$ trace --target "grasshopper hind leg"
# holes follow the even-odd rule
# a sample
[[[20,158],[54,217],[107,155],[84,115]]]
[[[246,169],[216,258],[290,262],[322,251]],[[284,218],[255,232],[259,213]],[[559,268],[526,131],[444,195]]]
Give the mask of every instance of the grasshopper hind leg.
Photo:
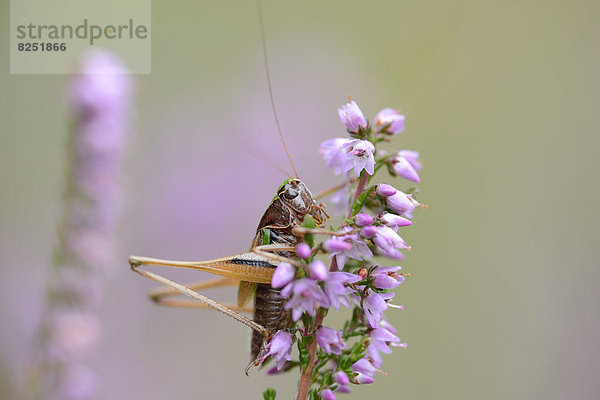
[[[241,323],[249,327],[254,331],[264,337],[267,337],[270,333],[268,329],[246,317],[239,314],[230,308],[196,292],[185,286],[157,274],[141,268],[144,263],[133,256],[130,260],[130,265],[133,271],[147,278],[164,285],[181,294],[189,297],[200,303],[204,304],[207,308],[211,308],[221,312]]]
[[[211,309],[211,307],[204,303],[190,299],[172,298],[183,294],[179,291],[168,286],[163,286],[152,290],[148,293],[148,297],[154,302],[162,306],[189,308]],[[237,285],[239,281],[231,278],[217,278],[191,283],[187,283],[182,285],[193,291],[199,291],[207,289],[228,286],[233,286]],[[230,304],[222,303],[222,305],[234,311],[251,313],[255,310],[251,307],[247,307]]]

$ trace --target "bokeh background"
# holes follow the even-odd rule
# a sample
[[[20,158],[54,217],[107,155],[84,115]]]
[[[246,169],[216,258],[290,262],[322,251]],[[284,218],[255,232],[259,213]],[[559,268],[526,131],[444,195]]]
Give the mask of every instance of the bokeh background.
[[[345,134],[335,111],[350,94],[371,118],[381,107],[401,107],[407,116],[407,128],[394,145],[421,151],[424,162],[420,200],[430,206],[403,235],[414,248],[402,265],[413,277],[399,288],[397,296],[407,309],[389,316],[408,348],[384,359],[385,377],[379,377],[375,385],[358,388],[346,398],[413,399],[594,399],[600,397],[598,234],[599,212],[598,137],[600,5],[597,1],[391,1],[281,2],[263,1],[273,84],[280,119],[300,176],[316,193],[338,182],[330,171],[326,171],[317,151],[320,141]],[[103,376],[105,399],[226,398],[259,398],[264,387],[275,386],[282,398],[291,398],[296,389],[296,376],[265,377],[261,371],[246,377],[242,371],[248,360],[249,330],[215,312],[157,308],[144,295],[153,284],[130,272],[126,261],[129,253],[177,259],[208,259],[247,250],[258,220],[284,176],[271,163],[289,169],[275,131],[264,76],[256,4],[252,1],[232,2],[153,2],[151,75],[139,77],[135,129],[124,178],[126,193],[117,257],[105,283],[106,297],[103,307],[104,343],[92,366]],[[66,129],[62,93],[69,76],[8,75],[8,1],[3,0],[0,49],[4,62],[0,64],[0,317],[0,399],[15,396],[38,320],[59,217],[64,176]],[[234,299],[234,288],[213,291],[217,299]],[[198,279],[198,274],[172,274],[180,280]]]

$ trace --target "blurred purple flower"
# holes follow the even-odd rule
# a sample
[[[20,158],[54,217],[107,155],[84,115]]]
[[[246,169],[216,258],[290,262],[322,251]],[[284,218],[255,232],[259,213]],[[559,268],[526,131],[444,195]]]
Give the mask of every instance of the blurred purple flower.
[[[343,158],[342,169],[345,172],[354,169],[356,176],[358,177],[364,168],[369,175],[374,175],[375,160],[374,157],[375,147],[370,141],[357,139],[346,143],[343,146],[347,151]]]
[[[90,369],[84,365],[76,363],[68,365],[61,371],[57,391],[58,397],[62,400],[93,400],[98,398],[98,388],[100,381],[99,377]],[[43,394],[48,396],[48,393]]]
[[[358,133],[362,129],[366,129],[368,124],[367,121],[359,107],[357,105],[355,101],[350,101],[338,109],[338,114],[342,122],[345,126],[348,132],[353,133]]]
[[[335,354],[340,355],[344,349],[348,348],[346,344],[342,338],[342,332],[333,329],[325,326],[322,326],[317,330],[316,337],[318,343],[321,348],[328,354]]]
[[[68,311],[59,311],[53,316],[49,339],[49,353],[52,358],[64,360],[82,359],[95,349],[99,342],[100,338],[100,324],[96,315],[88,311]]]
[[[389,133],[393,135],[404,132],[405,126],[405,116],[398,111],[390,108],[385,108],[378,113],[375,118],[376,126],[379,128],[385,128],[384,132]]]
[[[65,213],[60,230],[61,239],[55,250],[54,267],[48,283],[48,301],[44,307],[38,335],[41,348],[36,350],[39,356],[31,373],[39,386],[33,389],[48,398],[59,398],[67,400],[83,400],[97,397],[98,378],[85,365],[85,359],[97,346],[101,337],[101,329],[97,314],[101,296],[100,285],[107,266],[111,265],[113,240],[118,216],[118,200],[120,184],[121,160],[126,147],[133,88],[131,77],[118,59],[106,51],[92,51],[83,59],[78,75],[74,75],[66,94],[66,104],[73,122],[69,159],[73,162],[69,167],[64,199]]]
[[[326,295],[314,280],[307,278],[297,280],[293,281],[286,286],[281,291],[281,296],[285,298],[289,299],[285,305],[285,309],[292,309],[292,317],[294,321],[299,320],[303,313],[306,312],[311,316],[315,316],[316,309],[319,307],[329,308],[330,303]]]
[[[265,348],[266,353],[264,355],[261,360],[262,363],[266,358],[270,356],[275,358],[276,362],[276,366],[278,370],[282,369],[286,363],[286,362],[292,360],[290,355],[293,341],[290,333],[283,330],[279,330],[273,337],[270,341]]]
[[[350,194],[348,185],[341,188],[332,195],[329,199],[333,206],[333,211],[331,212],[335,215],[340,215],[345,213],[349,205],[350,199]]]

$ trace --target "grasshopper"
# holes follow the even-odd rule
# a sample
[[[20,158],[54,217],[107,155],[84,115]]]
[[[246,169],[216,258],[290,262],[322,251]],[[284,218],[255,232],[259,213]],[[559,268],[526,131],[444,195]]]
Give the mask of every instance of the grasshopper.
[[[322,229],[328,216],[322,203],[318,204],[308,187],[299,179],[283,138],[273,98],[269,69],[261,4],[259,0],[259,16],[266,77],[274,117],[280,138],[289,161],[295,174],[295,178],[290,177],[281,184],[259,223],[249,251],[231,256],[205,261],[177,261],[135,256],[128,258],[131,267],[136,273],[166,286],[149,292],[149,298],[162,305],[182,307],[211,308],[222,312],[253,330],[251,342],[251,361],[248,367],[258,365],[267,343],[275,332],[290,325],[291,320],[289,311],[285,309],[285,299],[281,297],[279,290],[271,287],[271,279],[275,269],[280,262],[288,262],[299,268],[303,267],[295,252],[296,246],[303,242],[305,233],[318,234],[337,235],[337,233]],[[200,270],[220,276],[219,278],[183,285],[141,267],[145,265],[156,265]],[[238,284],[237,304],[221,304],[197,292],[209,288]],[[300,225],[308,215],[316,222],[316,229],[305,228]],[[241,315],[237,311],[246,311],[253,312],[253,320]],[[171,298],[178,295],[184,295],[194,300]],[[246,307],[254,294],[254,308]]]
[[[132,269],[139,274],[167,286],[150,292],[149,297],[159,304],[171,306],[206,308],[212,308],[222,312],[253,329],[251,344],[251,364],[257,364],[263,352],[266,343],[276,331],[288,327],[291,320],[289,311],[284,308],[285,302],[278,289],[271,287],[270,282],[276,266],[283,261],[298,265],[298,258],[295,253],[296,246],[303,242],[305,233],[333,233],[322,229],[327,217],[323,204],[317,204],[312,194],[305,184],[299,178],[290,178],[282,183],[259,223],[249,251],[244,253],[207,261],[178,261],[164,260],[146,257],[130,256],[129,261]],[[188,268],[209,272],[222,277],[202,282],[182,285],[142,268],[143,265],[155,265]],[[239,284],[237,305],[221,304],[197,292],[199,289]],[[300,226],[307,215],[311,216],[317,224],[318,229],[308,229]],[[254,311],[252,320],[238,313],[237,311]],[[187,296],[194,300],[185,300],[171,299],[172,296],[181,294]],[[255,296],[253,309],[245,308],[253,294]]]

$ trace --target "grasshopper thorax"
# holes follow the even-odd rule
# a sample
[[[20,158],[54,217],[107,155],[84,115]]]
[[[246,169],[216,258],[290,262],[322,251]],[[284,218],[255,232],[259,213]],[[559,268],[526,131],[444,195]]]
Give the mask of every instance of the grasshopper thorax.
[[[296,178],[297,179],[288,179],[280,186],[277,192],[277,197],[281,202],[301,216],[311,215],[319,226],[323,226],[327,217],[323,210],[322,206],[317,204],[311,192],[301,180]]]

